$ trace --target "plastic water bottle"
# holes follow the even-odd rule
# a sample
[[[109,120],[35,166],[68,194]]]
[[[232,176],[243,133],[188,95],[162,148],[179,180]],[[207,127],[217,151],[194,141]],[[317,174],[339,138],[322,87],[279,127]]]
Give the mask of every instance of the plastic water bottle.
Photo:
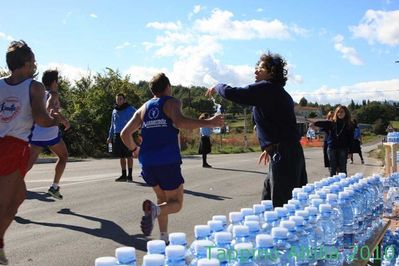
[[[245,218],[245,216],[249,215],[253,215],[254,213],[252,208],[241,208],[241,210],[240,210],[243,217],[244,220]]]
[[[317,256],[319,253],[322,244],[322,240],[320,231],[321,229],[316,226],[313,222],[309,220],[309,212],[304,210],[302,211],[296,211],[295,215],[303,217],[304,221],[304,229],[308,234],[308,236],[310,244],[311,255],[309,258],[309,262],[312,263],[316,263],[317,261]]]
[[[321,204],[319,208],[320,214],[318,219],[323,230],[323,240],[324,244],[323,249],[323,257],[318,261],[324,264],[322,265],[329,266],[335,266],[342,265],[343,259],[341,260],[339,252],[336,246],[337,242],[337,236],[335,224],[333,223],[331,215],[333,210],[329,204]]]
[[[232,264],[235,266],[257,266],[257,265],[253,260],[253,246],[252,244],[247,242],[242,242],[244,243],[238,243],[234,245],[234,248],[237,253],[237,258],[235,262]]]
[[[290,244],[289,257],[294,259],[295,263],[299,261],[300,261],[300,256],[299,252],[301,247],[299,242],[299,238],[297,234],[296,235],[296,230],[295,228],[296,224],[294,221],[290,220],[288,221],[281,221],[280,223],[280,227],[286,228],[288,230],[287,241]]]
[[[142,266],[164,266],[165,264],[165,256],[160,254],[148,254],[143,256],[143,261]]]
[[[278,226],[279,222],[277,213],[274,211],[265,211],[264,214],[264,218],[265,222],[262,227],[262,232],[266,234],[271,234],[271,231],[273,227]]]
[[[295,199],[290,199],[292,200],[288,200],[288,202],[286,203],[295,205],[295,209],[297,210],[301,210],[300,203],[299,201]]]
[[[334,222],[336,228],[337,238],[337,244],[339,251],[343,252],[343,235],[344,237],[343,230],[343,213],[341,208],[338,204],[338,196],[335,194],[327,194],[327,202],[332,208],[332,213],[331,217],[333,222]]]
[[[161,240],[152,240],[147,242],[147,254],[158,254],[165,255],[165,251],[166,245],[165,241]]]
[[[288,221],[289,216],[288,215],[288,210],[286,208],[282,207],[276,207],[275,210],[276,214],[277,212],[278,219],[280,222],[283,221]]]
[[[200,259],[207,258],[208,250],[210,250],[214,245],[212,241],[208,240],[197,240],[194,247],[193,260],[189,263],[187,263],[187,265],[196,266],[198,265],[198,262]]]
[[[279,252],[280,264],[281,265],[295,265],[295,260],[293,256],[292,258],[289,252],[291,247],[287,240],[288,240],[288,231],[286,228],[280,227],[276,227],[272,229],[272,232],[273,242],[275,249]]]
[[[249,230],[248,226],[242,225],[235,225],[233,228],[233,235],[232,246],[234,246],[238,243],[248,243],[249,241]]]
[[[228,227],[227,231],[232,232],[234,226],[237,225],[241,225],[243,220],[243,214],[242,216],[241,212],[230,212],[229,215],[230,225]]]
[[[255,215],[259,217],[259,222],[261,226],[263,225],[264,221],[264,215],[263,215],[266,209],[264,205],[260,204],[255,204],[253,205],[253,209],[254,215]]]
[[[255,221],[246,221],[245,220],[244,225],[248,227],[249,231],[249,236],[248,240],[254,245],[255,245],[255,240],[256,236],[260,231],[260,227],[259,222]]]
[[[165,250],[166,257],[165,264],[165,265],[170,266],[185,266],[186,264],[185,258],[186,250],[184,246],[178,245],[173,245],[171,246],[167,246]]]
[[[214,215],[213,217],[212,215],[212,220],[215,220],[213,221],[217,220],[222,221],[224,230],[227,230],[227,217],[224,215]]]
[[[184,247],[185,249],[185,259],[187,265],[192,259],[192,254],[190,249],[187,243],[186,238],[186,234],[182,232],[177,232],[169,234],[169,245],[179,245]]]
[[[350,256],[353,250],[354,242],[354,232],[353,228],[355,220],[353,210],[351,197],[350,197],[349,193],[345,192],[340,192],[338,198],[338,203],[341,208],[343,215],[343,231],[344,235],[343,238],[343,242],[345,261],[349,263],[351,262],[350,260]]]
[[[312,256],[311,246],[309,237],[309,233],[307,233],[304,229],[305,219],[301,216],[290,216],[289,220],[295,222],[295,228],[299,243],[299,248],[298,250],[292,249],[292,253],[295,254],[296,262],[297,265],[306,266],[310,265],[309,264],[310,259]]]
[[[232,234],[229,232],[217,232],[219,233],[215,233],[214,240],[215,246],[218,248],[223,248],[229,250],[231,247],[232,238]]]
[[[108,152],[111,153],[112,153],[113,149],[112,143],[108,143]]]
[[[131,247],[120,247],[115,250],[115,256],[117,259],[119,264],[122,264],[128,266],[136,266],[136,252],[135,248]]]
[[[96,258],[95,262],[95,266],[114,266],[118,265],[118,262],[116,258],[114,257],[106,256],[108,257],[102,257]]]
[[[301,192],[297,194],[297,198],[300,203],[300,208],[303,209],[308,206],[309,206],[309,201],[308,203],[309,196],[308,194],[304,192]]]
[[[223,222],[219,220],[211,220],[206,223],[210,226],[211,233],[210,240],[213,241],[214,241],[214,237],[215,233],[224,231]]]
[[[195,250],[194,251],[196,241],[203,240],[209,240],[210,238],[210,227],[207,225],[196,225],[194,228],[194,233],[195,239],[190,246],[190,253],[193,254],[194,254]]]
[[[271,235],[265,234],[258,234],[256,237],[256,249],[257,255],[254,259],[258,266],[276,266],[280,265],[280,263],[279,254],[276,249],[274,249],[273,239]]]
[[[296,208],[295,210],[295,206],[296,205],[287,203],[282,206],[288,210],[288,216],[293,216],[295,214]]]
[[[273,204],[271,200],[263,200],[262,199],[261,204],[265,206],[265,211],[272,211],[273,209]]]
[[[298,193],[300,193],[304,191],[302,190],[304,189],[300,188],[297,187],[293,189],[292,192],[292,198],[294,199],[298,199]]]

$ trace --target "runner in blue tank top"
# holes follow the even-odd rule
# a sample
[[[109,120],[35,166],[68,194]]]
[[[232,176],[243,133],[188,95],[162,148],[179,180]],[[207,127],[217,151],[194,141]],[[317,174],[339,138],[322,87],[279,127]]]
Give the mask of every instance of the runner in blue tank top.
[[[149,200],[145,200],[142,206],[145,215],[142,217],[141,228],[145,235],[150,235],[157,217],[161,235],[159,238],[167,242],[168,238],[167,230],[168,224],[168,215],[179,212],[182,206],[183,200],[183,186],[184,180],[181,173],[181,157],[178,142],[178,128],[182,128],[193,129],[203,127],[218,127],[224,125],[223,117],[220,115],[207,119],[201,120],[189,118],[184,116],[181,111],[181,103],[178,99],[171,97],[172,91],[169,80],[165,74],[161,73],[154,76],[150,83],[150,88],[154,97],[139,108],[131,119],[121,132],[121,138],[128,148],[133,151],[134,155],[139,157],[142,164],[142,175],[147,184],[152,186],[157,198],[157,205]],[[141,127],[143,141],[139,151],[132,137],[133,133]]]

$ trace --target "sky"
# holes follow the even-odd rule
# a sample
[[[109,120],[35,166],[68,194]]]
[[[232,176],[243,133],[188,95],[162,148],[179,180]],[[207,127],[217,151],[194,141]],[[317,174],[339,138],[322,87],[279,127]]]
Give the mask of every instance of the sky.
[[[209,87],[219,82],[242,87],[254,82],[254,68],[261,54],[269,51],[280,54],[288,62],[288,81],[285,88],[297,102],[303,97],[312,102],[338,104],[348,104],[352,99],[360,104],[362,100],[390,100],[399,101],[399,62],[399,30],[399,0],[229,0],[195,1],[189,0],[147,1],[125,0],[64,0],[12,1],[0,0],[1,5],[0,28],[0,51],[4,51],[0,61],[0,68],[6,68],[5,55],[9,41],[23,39],[34,50],[40,73],[49,68],[57,68],[64,77],[72,81],[90,73],[105,73],[107,68],[118,70],[124,75],[129,75],[132,82],[143,80],[149,81],[155,73],[164,72],[174,85]]]

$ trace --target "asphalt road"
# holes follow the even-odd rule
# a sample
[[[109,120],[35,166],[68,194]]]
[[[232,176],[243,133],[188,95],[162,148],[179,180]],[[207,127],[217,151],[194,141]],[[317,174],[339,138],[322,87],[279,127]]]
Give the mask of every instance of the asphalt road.
[[[151,188],[146,186],[143,180],[138,177],[139,169],[137,164],[134,165],[134,183],[117,183],[113,180],[119,176],[119,161],[114,159],[69,162],[61,183],[64,200],[55,200],[45,194],[52,180],[53,163],[37,164],[26,177],[28,192],[27,199],[20,208],[15,221],[9,229],[5,237],[6,253],[11,265],[69,265],[94,265],[95,258],[102,256],[113,256],[115,248],[123,246],[132,246],[136,248],[139,265],[146,250],[146,241],[159,238],[158,226],[154,227],[153,238],[146,238],[141,234],[139,223],[142,215],[141,204],[144,199],[155,199]],[[169,232],[185,232],[190,243],[193,239],[193,225],[204,224],[214,215],[219,214],[227,215],[231,211],[238,211],[244,207],[249,207],[259,202],[266,170],[264,166],[257,164],[258,153],[249,153],[245,154],[221,155],[210,155],[208,161],[215,168],[203,169],[200,156],[187,157],[183,159],[183,175],[186,181],[184,205],[181,212],[169,218]],[[308,176],[311,183],[328,175],[327,169],[322,166],[322,151],[318,148],[305,149]],[[379,161],[369,158],[365,155],[366,164],[361,166],[359,157],[355,154],[355,164],[348,164],[349,175],[360,171],[367,175],[383,171]],[[365,146],[365,151],[372,148]]]

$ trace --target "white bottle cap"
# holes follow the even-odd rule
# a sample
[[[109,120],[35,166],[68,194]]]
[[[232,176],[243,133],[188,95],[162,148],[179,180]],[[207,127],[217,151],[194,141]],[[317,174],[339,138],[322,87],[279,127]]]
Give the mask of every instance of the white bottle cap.
[[[165,263],[165,256],[160,254],[148,254],[143,256],[143,261],[142,266],[163,266]]]
[[[147,242],[147,253],[150,254],[164,254],[165,252],[166,245],[165,241],[161,240],[152,240]]]
[[[331,213],[331,205],[327,204],[321,204],[319,207],[320,214],[321,213]]]
[[[194,230],[194,234],[196,238],[202,238],[209,237],[210,235],[210,226],[208,225],[195,225]]]
[[[338,200],[338,196],[336,194],[330,193],[328,194],[327,195],[327,201],[337,201]]]
[[[252,208],[241,208],[241,213],[243,216],[244,217],[248,215],[253,215],[254,213]]]
[[[302,216],[306,221],[309,217],[309,212],[304,210],[299,210],[295,212],[296,217],[297,216]]]
[[[305,223],[305,221],[303,217],[301,216],[292,216],[288,219],[291,221],[294,221],[297,227],[298,226],[303,226]]]
[[[276,206],[275,211],[277,214],[279,218],[283,218],[288,216],[288,210],[286,208],[282,207],[277,207]]]
[[[230,243],[232,240],[232,234],[229,232],[217,232],[216,234],[215,232],[214,238],[216,243]]]
[[[266,210],[270,210],[273,209],[273,204],[271,200],[263,200],[262,199],[261,204],[264,205]]]
[[[246,226],[248,226],[249,232],[255,233],[260,231],[260,226],[258,221],[245,221],[244,224]]]
[[[214,243],[212,241],[208,240],[198,240],[194,242],[194,249],[196,253],[196,254],[200,254],[204,256],[207,254],[207,250],[211,248],[212,247],[214,247]]]
[[[311,205],[316,207],[317,205],[317,207],[324,202],[323,201],[321,198],[319,199],[316,198],[311,200]]]
[[[98,257],[100,258],[96,258],[95,262],[95,266],[114,266],[118,265],[117,263],[117,259],[114,257]]]
[[[269,222],[276,221],[278,218],[278,214],[274,211],[265,211],[264,213],[264,217],[265,221]]]
[[[265,234],[258,234],[256,237],[256,244],[257,248],[269,248],[274,246],[273,243],[273,239],[271,235]]]
[[[185,247],[180,245],[174,245],[172,246],[170,245],[166,247],[165,250],[166,257],[170,259],[171,258],[177,259],[184,258],[185,256]]]
[[[177,232],[169,234],[169,241],[171,245],[183,245],[183,246],[187,245],[186,236],[186,234],[182,232]]]
[[[210,226],[211,232],[218,232],[223,231],[223,222],[219,220],[211,220],[206,223]]]
[[[231,223],[237,223],[242,221],[243,217],[244,216],[240,213],[242,212],[230,212],[229,215],[229,219]]]
[[[249,236],[249,230],[248,226],[242,225],[237,225],[233,226],[233,236],[234,238],[241,237],[245,237]]]
[[[297,195],[297,199],[300,200],[307,200],[309,196],[308,193],[304,192],[299,192]]]
[[[310,207],[305,207],[305,211],[308,211],[309,215],[312,216],[317,216],[318,212],[318,209],[317,208],[313,206],[308,206]]]
[[[197,263],[197,266],[219,266],[220,264],[219,260],[218,259],[210,258],[212,259],[205,258],[201,258],[203,259],[199,259]]]
[[[276,227],[272,228],[271,234],[274,240],[275,239],[287,239],[288,237],[288,230],[287,228],[279,227]]]
[[[252,253],[253,249],[253,245],[250,243],[236,243],[238,244],[234,245],[234,248],[237,253],[237,255],[238,257],[243,256],[248,256]]]
[[[255,215],[247,215],[249,216],[245,216],[245,220],[243,221],[255,221],[259,222],[259,216]]]
[[[227,224],[227,217],[224,215],[214,215],[213,217],[212,215],[212,220],[217,220],[222,221],[224,226]]]
[[[290,231],[296,230],[295,229],[296,223],[293,221],[283,221],[280,223],[280,227],[282,227],[288,229]]]
[[[295,205],[293,204],[287,203],[282,206],[287,209],[289,212],[289,213],[291,212],[295,212]]]
[[[254,204],[253,206],[253,210],[254,214],[258,215],[264,212],[265,210],[265,206],[261,204]]]
[[[136,252],[135,248],[131,247],[121,247],[115,249],[115,256],[119,262],[119,263],[123,264],[127,264],[132,263],[136,261]]]

